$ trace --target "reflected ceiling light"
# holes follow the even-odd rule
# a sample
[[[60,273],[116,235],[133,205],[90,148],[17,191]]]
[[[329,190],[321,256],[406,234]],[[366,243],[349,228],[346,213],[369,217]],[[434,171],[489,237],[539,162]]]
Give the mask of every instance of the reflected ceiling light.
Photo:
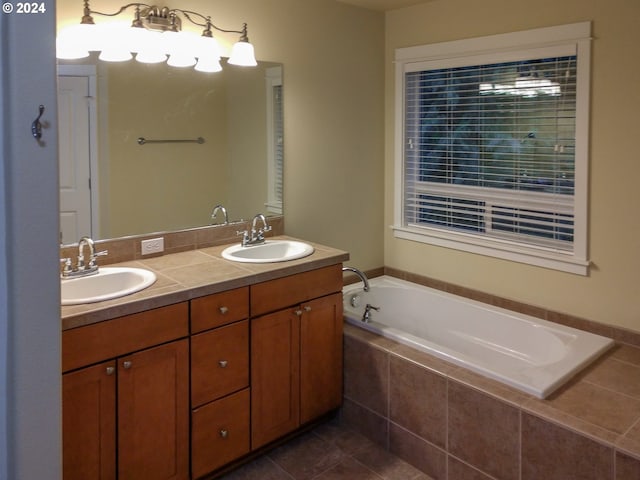
[[[213,30],[227,34],[239,34],[241,39],[233,46],[228,63],[241,66],[257,66],[253,45],[249,43],[246,22],[240,30],[227,30],[218,27],[211,22],[211,18],[194,11],[137,3],[126,4],[113,13],[104,13],[90,9],[89,0],[84,0],[84,9],[80,24],[65,28],[59,32],[57,40],[57,59],[75,59],[87,57],[90,51],[100,51],[99,59],[107,61],[125,61],[135,57],[137,61],[145,63],[157,63],[166,61],[168,65],[179,67],[190,67],[195,65],[196,70],[206,72],[216,72],[222,69],[220,62],[221,55],[219,46],[213,35]],[[130,8],[135,9],[131,25],[107,23],[95,26],[93,15],[116,17]],[[201,36],[188,32],[182,31],[182,24],[184,20],[203,28]]]

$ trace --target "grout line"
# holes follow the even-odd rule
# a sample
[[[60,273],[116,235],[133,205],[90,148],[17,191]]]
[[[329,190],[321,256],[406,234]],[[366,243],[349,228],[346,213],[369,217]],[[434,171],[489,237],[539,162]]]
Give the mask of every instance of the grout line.
[[[264,457],[270,462],[279,470],[292,480],[296,480],[289,472],[284,469],[281,465],[271,458],[269,454],[265,454]]]

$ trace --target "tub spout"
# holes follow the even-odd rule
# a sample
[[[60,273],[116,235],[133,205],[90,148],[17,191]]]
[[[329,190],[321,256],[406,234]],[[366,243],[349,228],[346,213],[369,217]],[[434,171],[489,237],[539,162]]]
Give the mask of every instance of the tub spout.
[[[364,285],[364,291],[367,292],[369,291],[369,283],[368,279],[364,273],[356,268],[347,266],[346,266],[342,268],[342,272],[348,271],[356,274],[362,281]]]

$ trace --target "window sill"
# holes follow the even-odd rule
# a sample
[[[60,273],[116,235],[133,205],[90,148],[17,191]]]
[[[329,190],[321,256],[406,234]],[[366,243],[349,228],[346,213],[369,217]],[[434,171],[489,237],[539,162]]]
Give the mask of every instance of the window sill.
[[[584,276],[588,276],[590,261],[576,258],[573,254],[535,248],[529,248],[509,242],[485,238],[480,239],[461,233],[451,232],[435,229],[392,226],[396,238],[428,244],[506,260],[560,271]]]

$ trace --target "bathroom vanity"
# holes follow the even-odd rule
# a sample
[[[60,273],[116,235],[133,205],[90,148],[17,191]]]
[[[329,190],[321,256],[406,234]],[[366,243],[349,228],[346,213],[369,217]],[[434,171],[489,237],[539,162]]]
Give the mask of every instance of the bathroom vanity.
[[[220,246],[135,262],[159,275],[157,285],[135,294],[112,301],[62,308],[63,429],[64,479],[176,479],[201,478],[289,434],[340,406],[342,394],[342,262],[349,258],[345,252],[317,245],[312,255],[296,261],[255,265],[241,265],[222,259]],[[199,272],[197,281],[188,273]]]

